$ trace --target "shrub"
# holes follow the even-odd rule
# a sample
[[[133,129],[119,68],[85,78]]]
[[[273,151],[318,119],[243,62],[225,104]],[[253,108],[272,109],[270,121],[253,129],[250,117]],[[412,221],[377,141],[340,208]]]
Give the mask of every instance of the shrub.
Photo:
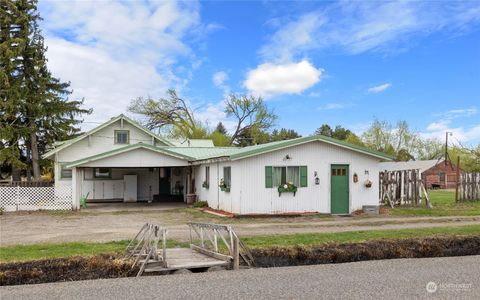
[[[208,207],[208,202],[206,201],[196,201],[193,205],[193,207],[198,208],[204,208]]]

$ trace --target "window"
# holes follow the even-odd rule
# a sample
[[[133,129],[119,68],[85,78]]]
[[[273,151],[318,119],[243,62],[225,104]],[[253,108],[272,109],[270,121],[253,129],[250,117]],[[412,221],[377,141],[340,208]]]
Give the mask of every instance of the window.
[[[94,177],[97,178],[110,178],[111,176],[111,169],[109,168],[95,168],[94,171]]]
[[[63,180],[64,179],[72,178],[72,170],[69,168],[65,168],[65,165],[67,164],[62,164],[61,167],[60,176]]]
[[[444,172],[440,172],[439,174],[439,178],[440,182],[444,182],[445,180],[445,173]]]
[[[296,186],[300,186],[300,170],[299,172],[300,167],[296,166],[291,166],[287,167],[274,167],[273,170],[273,185],[277,187],[281,185],[283,185],[289,182]]]
[[[265,188],[271,188],[280,186],[290,182],[294,185],[298,187],[307,187],[308,182],[307,177],[307,166],[289,166],[279,167],[265,166]]]
[[[224,167],[223,170],[223,176],[224,182],[226,186],[227,187],[231,187],[231,167]]]
[[[332,176],[347,176],[347,169],[345,168],[340,168],[336,169],[332,169]]]
[[[127,130],[115,130],[115,143],[118,144],[129,144],[129,131]]]
[[[210,182],[210,168],[211,167],[207,166],[205,168],[205,182],[208,186]]]

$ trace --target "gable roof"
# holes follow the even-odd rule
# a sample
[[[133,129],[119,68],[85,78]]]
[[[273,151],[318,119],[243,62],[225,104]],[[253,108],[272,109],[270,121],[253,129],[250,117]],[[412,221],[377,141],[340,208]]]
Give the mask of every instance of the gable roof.
[[[314,136],[310,136],[287,140],[275,142],[241,148],[238,148],[232,153],[229,156],[231,160],[237,160],[261,154],[283,149],[290,147],[299,145],[315,141],[320,141],[329,144],[337,146],[367,155],[375,157],[386,160],[391,160],[394,158],[389,155],[360,146],[325,136],[321,135],[316,135]]]
[[[149,130],[145,128],[136,122],[122,114],[119,115],[119,116],[112,118],[108,121],[99,126],[98,126],[75,138],[70,140],[64,141],[57,147],[49,151],[42,156],[42,158],[47,158],[61,150],[66,148],[83,139],[97,132],[102,129],[103,129],[120,120],[124,120],[145,133],[162,142],[169,146],[173,145],[171,142],[155,134]]]
[[[382,162],[379,166],[380,170],[393,171],[409,170],[414,169],[419,169],[421,173],[443,162],[445,160],[443,159],[436,159],[434,160],[427,160],[409,161],[387,162]]]
[[[315,141],[319,141],[334,145],[381,159],[386,160],[392,160],[393,158],[383,153],[352,144],[324,136],[319,135],[299,138],[240,148],[230,147],[190,147],[154,146],[149,144],[141,143],[132,144],[127,146],[91,156],[72,162],[67,165],[68,168],[74,167],[89,162],[105,158],[126,152],[141,148],[147,149],[156,152],[192,162],[213,159],[225,158],[233,161],[242,159],[257,155],[271,152]]]
[[[71,162],[65,166],[68,168],[71,168],[90,162],[106,158],[117,155],[123,153],[138,149],[145,149],[184,160],[192,161],[196,159],[193,157],[174,152],[169,149],[171,147],[158,147],[151,145],[143,143],[137,143],[135,144],[127,145],[127,146],[98,154],[83,158],[79,160]]]

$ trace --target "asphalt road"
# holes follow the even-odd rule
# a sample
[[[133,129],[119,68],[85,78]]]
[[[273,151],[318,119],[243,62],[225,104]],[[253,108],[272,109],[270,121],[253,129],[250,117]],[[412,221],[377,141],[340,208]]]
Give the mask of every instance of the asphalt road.
[[[419,299],[480,299],[480,256],[463,257],[384,260],[339,264],[232,271],[224,271],[179,275],[173,275],[86,281],[5,287],[0,288],[1,299],[122,299],[353,299]]]

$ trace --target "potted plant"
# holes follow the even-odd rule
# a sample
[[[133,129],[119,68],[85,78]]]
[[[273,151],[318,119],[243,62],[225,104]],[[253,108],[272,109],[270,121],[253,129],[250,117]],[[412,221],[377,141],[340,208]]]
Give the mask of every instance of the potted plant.
[[[371,181],[367,179],[365,182],[365,187],[369,188],[372,187],[372,181]]]
[[[289,192],[289,193],[293,193],[293,196],[295,196],[297,191],[297,187],[291,182],[289,182],[283,185],[280,185],[277,190],[278,190],[279,196],[280,197],[282,193]]]
[[[227,186],[227,185],[224,180],[223,177],[220,181],[219,188],[220,186],[221,191],[228,192],[230,192],[230,186]]]
[[[207,181],[205,181],[202,183],[202,187],[206,189],[209,189],[209,185]]]

